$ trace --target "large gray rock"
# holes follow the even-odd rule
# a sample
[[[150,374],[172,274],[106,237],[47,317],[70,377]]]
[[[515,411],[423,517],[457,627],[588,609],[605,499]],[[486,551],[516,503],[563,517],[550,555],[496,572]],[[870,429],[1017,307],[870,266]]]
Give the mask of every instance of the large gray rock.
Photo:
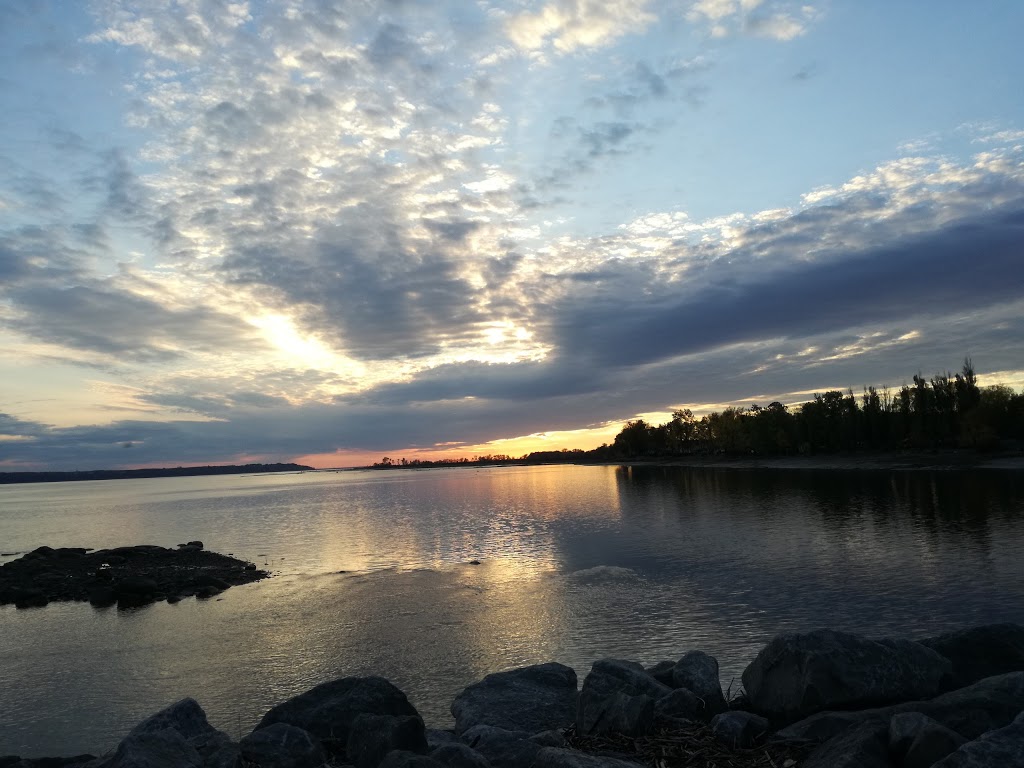
[[[173,729],[169,728],[158,731],[149,731],[131,735],[123,739],[113,755],[91,764],[92,768],[201,768],[203,761],[199,754],[180,733]]]
[[[966,742],[965,738],[929,717],[918,712],[896,713],[889,722],[889,744],[890,754],[900,761],[901,768],[928,768]]]
[[[195,699],[185,698],[149,716],[134,727],[129,735],[156,732],[170,728],[182,735],[204,758],[231,743],[230,737],[212,726],[208,721],[205,712]]]
[[[707,719],[728,709],[721,687],[718,662],[715,658],[701,651],[689,651],[677,662],[672,671],[673,684],[675,688],[684,688],[692,692],[704,701]]]
[[[430,728],[425,728],[425,735],[428,747],[428,751],[432,752],[440,746],[451,743],[460,743],[459,739],[453,731]]]
[[[590,672],[585,679],[578,698],[576,725],[579,733],[585,735],[617,733],[632,736],[642,735],[653,727],[655,714],[655,700],[669,696],[674,690],[653,679],[640,665],[633,662],[611,659],[603,659],[594,663]]]
[[[820,630],[809,633],[781,635],[772,640],[758,655],[742,674],[744,687],[754,710],[779,722],[792,722],[819,711],[869,707],[894,702],[929,698],[939,693],[943,680],[951,675],[951,662],[935,651],[908,640],[871,640],[855,635],[827,630]]]
[[[1024,671],[1024,626],[1008,623],[982,626],[920,640],[921,644],[931,648],[950,660],[952,664],[952,676],[947,687],[952,689],[961,688],[987,677],[1017,671]]]
[[[355,718],[350,727],[346,750],[348,760],[358,768],[376,768],[388,753],[395,750],[400,750],[418,754],[426,754],[428,749],[423,721],[417,716],[407,716],[397,717],[364,713]]]
[[[459,743],[449,743],[441,746],[431,752],[429,757],[451,768],[491,768],[489,762],[482,754],[465,744]]]
[[[801,764],[801,768],[893,768],[888,753],[888,728],[885,723],[873,722],[858,724],[853,728],[821,745],[811,752]]]
[[[329,751],[341,755],[346,747],[351,724],[362,713],[398,716],[418,716],[418,712],[409,702],[404,693],[388,681],[379,677],[346,677],[322,684],[269,710],[257,726],[257,731],[279,722],[302,728],[318,737]]]
[[[532,768],[637,768],[638,763],[616,759],[611,757],[585,754],[575,750],[547,747],[540,750],[535,759]]]
[[[285,723],[279,722],[253,732],[240,740],[239,746],[242,759],[247,763],[262,768],[318,768],[326,762],[327,755],[320,742],[314,735],[303,729]]]
[[[652,677],[659,682],[670,687],[674,687],[673,672],[676,662],[670,660],[660,662],[644,669]]]
[[[849,712],[825,712],[816,714],[780,730],[774,735],[774,739],[794,741],[818,741],[829,738],[858,723],[873,720],[887,723],[895,714],[903,712],[921,712],[968,739],[974,739],[984,733],[1008,725],[1024,707],[1024,671],[987,678],[962,689],[948,692],[928,701],[908,702],[892,706]]]
[[[207,756],[203,760],[203,768],[240,768],[241,762],[241,754],[239,746],[233,743],[228,743]]]
[[[709,719],[710,715],[705,705],[705,701],[689,690],[684,688],[679,688],[660,698],[655,703],[655,720],[661,722],[669,722],[681,719],[693,721],[705,721]]]
[[[981,738],[966,743],[945,758],[934,764],[934,768],[1020,768],[1024,767],[1024,711],[1010,725],[984,734]]]
[[[732,748],[747,749],[752,747],[766,736],[771,728],[767,719],[752,713],[741,711],[731,711],[718,714],[712,720],[710,725],[715,736],[718,741]]]
[[[530,766],[542,746],[534,741],[528,732],[511,730],[487,725],[476,725],[462,733],[462,739],[467,745],[481,754],[496,768],[521,768]]]
[[[489,725],[508,730],[524,730],[533,732],[554,728],[564,728],[572,723],[576,712],[577,678],[572,668],[556,663],[546,663],[488,675],[482,680],[464,689],[452,703],[451,710],[456,722],[456,732],[460,734],[476,725]]]

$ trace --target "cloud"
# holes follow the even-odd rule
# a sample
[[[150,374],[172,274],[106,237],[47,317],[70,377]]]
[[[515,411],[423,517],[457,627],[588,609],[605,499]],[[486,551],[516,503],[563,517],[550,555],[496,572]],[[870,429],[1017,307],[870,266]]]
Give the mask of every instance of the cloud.
[[[622,36],[642,31],[656,20],[656,16],[648,10],[649,2],[645,0],[553,0],[534,13],[528,12],[512,16],[506,22],[506,31],[509,37],[519,48],[530,51],[552,47],[558,54],[567,54],[581,48],[599,48],[610,44]]]
[[[818,10],[810,4],[779,0],[698,0],[689,7],[686,17],[691,23],[706,26],[713,37],[724,37],[735,34],[743,34],[783,41],[789,41],[804,34],[809,23],[819,15]]]

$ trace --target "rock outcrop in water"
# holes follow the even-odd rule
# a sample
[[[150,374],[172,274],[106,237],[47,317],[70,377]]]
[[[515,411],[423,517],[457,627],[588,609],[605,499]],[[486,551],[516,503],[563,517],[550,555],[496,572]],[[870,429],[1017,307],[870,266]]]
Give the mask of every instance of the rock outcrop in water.
[[[252,563],[205,550],[201,541],[192,541],[172,549],[150,545],[140,545],[93,551],[82,548],[59,548],[41,547],[0,566],[0,605],[13,603],[19,608],[36,607],[59,601],[88,601],[97,606],[135,607],[162,600],[174,602],[188,596],[211,597],[233,586],[257,581],[270,575]]]
[[[109,755],[27,760],[0,756],[0,768],[320,768],[326,764],[359,768],[613,768],[706,766],[799,768],[1019,768],[1024,765],[1024,644],[1024,626],[993,625],[923,641],[879,641],[828,631],[781,635],[767,645],[742,675],[748,692],[728,702],[723,697],[714,658],[691,650],[678,662],[664,662],[646,670],[635,662],[607,659],[596,662],[578,691],[575,671],[560,664],[544,664],[493,674],[465,689],[453,702],[454,730],[428,729],[404,693],[382,677],[350,677],[324,683],[271,709],[253,732],[235,741],[209,724],[200,706],[192,698],[180,701],[142,721]],[[886,705],[857,709],[866,703]]]

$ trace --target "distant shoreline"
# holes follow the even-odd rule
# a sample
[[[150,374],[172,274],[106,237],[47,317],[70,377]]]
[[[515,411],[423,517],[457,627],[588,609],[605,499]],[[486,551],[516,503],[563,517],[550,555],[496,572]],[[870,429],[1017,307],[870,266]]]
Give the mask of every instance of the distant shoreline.
[[[276,463],[274,464],[256,464],[137,469],[133,470],[103,470],[60,472],[49,471],[37,472],[8,472],[0,473],[0,484],[40,483],[51,482],[74,482],[100,480],[223,475],[228,474],[314,471],[312,467],[290,463]]]
[[[881,454],[847,454],[804,456],[768,456],[764,457],[696,456],[610,462],[605,463],[614,466],[654,466],[692,468],[730,469],[834,470],[864,470],[881,471],[924,470],[935,471],[981,469],[1014,470],[1024,470],[1024,454],[985,455],[967,452],[941,452],[937,453]]]

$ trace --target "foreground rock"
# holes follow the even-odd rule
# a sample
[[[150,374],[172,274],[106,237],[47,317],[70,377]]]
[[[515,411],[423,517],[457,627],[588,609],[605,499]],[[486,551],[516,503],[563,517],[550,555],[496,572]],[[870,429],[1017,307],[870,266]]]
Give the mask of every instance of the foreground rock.
[[[460,734],[476,725],[488,725],[509,730],[524,730],[532,733],[555,728],[564,728],[572,723],[576,715],[577,679],[575,670],[557,663],[546,663],[489,675],[481,681],[466,688],[452,703],[451,712],[455,720],[456,732]]]
[[[991,766],[1007,768],[1024,766],[1024,711],[1011,724],[1003,728],[984,734],[980,739],[963,744],[960,748],[935,764],[935,768],[981,768]]]
[[[982,626],[919,641],[951,661],[952,667],[951,678],[948,682],[947,689],[962,688],[985,678],[1014,671],[1024,670],[1024,626],[1006,623]]]
[[[822,712],[783,728],[773,735],[777,740],[793,742],[806,741],[821,741],[831,738],[860,723],[867,721],[889,721],[894,715],[905,712],[916,712],[926,715],[944,726],[969,739],[976,739],[984,733],[1008,725],[1024,708],[1024,672],[1015,672],[984,679],[963,689],[948,692],[930,700],[906,702],[886,707],[846,712]]]
[[[269,710],[257,726],[257,731],[278,723],[285,723],[304,730],[319,738],[330,753],[345,756],[352,725],[362,715],[381,715],[399,718],[410,716],[419,718],[418,713],[400,689],[381,677],[347,677],[322,684]]]
[[[792,722],[817,712],[828,710],[863,708],[901,701],[929,698],[938,694],[952,673],[952,663],[932,649],[908,640],[871,640],[855,635],[827,630],[820,630],[804,634],[787,634],[776,637],[758,655],[741,676],[753,709],[776,722]]]
[[[258,581],[271,575],[248,562],[202,549],[200,541],[174,550],[149,544],[95,551],[78,548],[58,548],[41,547],[0,566],[0,605],[13,603],[20,608],[43,606],[49,602],[68,601],[88,601],[98,606],[134,607],[162,600],[175,601],[185,596],[210,597],[232,586]]]

